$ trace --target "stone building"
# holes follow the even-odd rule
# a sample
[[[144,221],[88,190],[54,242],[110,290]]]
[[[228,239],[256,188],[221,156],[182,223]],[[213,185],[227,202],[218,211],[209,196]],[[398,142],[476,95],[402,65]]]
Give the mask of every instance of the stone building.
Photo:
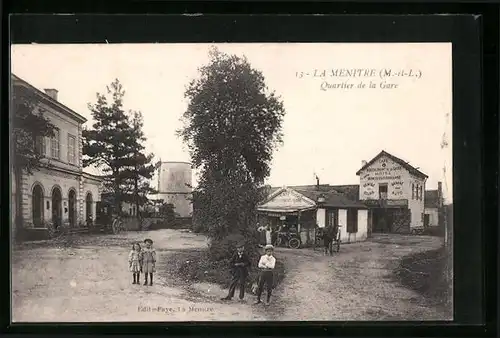
[[[55,227],[79,227],[85,224],[86,219],[90,218],[95,219],[96,209],[96,202],[100,201],[101,179],[82,170],[82,125],[86,122],[85,118],[61,103],[57,99],[58,90],[52,89],[47,89],[43,92],[17,76],[12,74],[11,79],[12,90],[27,90],[37,98],[37,107],[51,122],[56,128],[54,137],[41,139],[37,144],[44,157],[41,161],[43,168],[34,171],[32,175],[23,172],[21,179],[22,185],[19,190],[15,185],[16,179],[12,177],[12,218],[14,222],[16,214],[21,217],[24,230],[28,231],[45,231],[50,223]],[[16,206],[16,194],[18,190],[22,195],[22,206]],[[14,232],[20,230],[13,228]]]

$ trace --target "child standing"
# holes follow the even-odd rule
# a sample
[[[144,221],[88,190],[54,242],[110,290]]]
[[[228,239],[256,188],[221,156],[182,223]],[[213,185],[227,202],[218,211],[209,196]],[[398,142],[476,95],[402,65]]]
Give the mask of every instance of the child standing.
[[[141,251],[141,247],[139,243],[134,243],[128,257],[129,266],[129,270],[133,273],[133,283],[131,284],[139,284],[140,275],[142,262],[141,261],[142,256]]]
[[[267,296],[266,305],[269,304],[273,286],[273,273],[275,266],[276,260],[273,256],[274,247],[271,245],[266,245],[265,249],[265,253],[260,259],[258,265],[259,270],[260,268],[260,277],[257,292],[257,301],[255,304],[261,304],[261,297],[263,289],[265,283],[267,287]]]
[[[145,275],[145,280],[144,285],[148,285],[148,273],[149,275],[149,285],[152,286],[153,284],[153,273],[155,272],[156,254],[155,250],[152,248],[153,242],[151,239],[144,239],[145,248],[142,252],[142,270]]]
[[[244,298],[246,279],[248,276],[248,270],[250,266],[250,260],[248,256],[244,250],[244,244],[242,243],[237,245],[237,252],[233,256],[230,263],[231,265],[232,280],[230,285],[229,292],[227,297],[222,298],[222,300],[230,300],[234,297],[235,291],[237,286],[239,286],[239,299],[243,300]]]

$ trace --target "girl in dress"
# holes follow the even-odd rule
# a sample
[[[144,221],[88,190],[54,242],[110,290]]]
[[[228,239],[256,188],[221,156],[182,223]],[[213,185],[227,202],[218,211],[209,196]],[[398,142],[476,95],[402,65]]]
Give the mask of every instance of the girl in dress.
[[[151,239],[145,239],[144,241],[146,248],[142,252],[142,270],[145,275],[145,280],[144,285],[148,285],[148,274],[149,276],[149,286],[153,285],[153,273],[155,272],[156,254],[155,250],[152,248],[153,242]]]
[[[142,261],[141,263],[142,256],[141,251],[141,247],[139,243],[134,243],[128,257],[129,265],[129,269],[133,274],[133,283],[131,284],[139,284],[140,282],[140,276]]]

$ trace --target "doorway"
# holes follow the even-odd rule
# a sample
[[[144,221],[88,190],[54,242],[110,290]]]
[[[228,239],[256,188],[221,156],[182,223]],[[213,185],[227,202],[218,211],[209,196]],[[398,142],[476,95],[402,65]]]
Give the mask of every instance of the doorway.
[[[55,229],[59,228],[61,226],[62,220],[62,196],[60,188],[56,187],[54,187],[52,191],[52,221]]]
[[[74,190],[70,190],[68,196],[68,206],[69,216],[68,214],[69,219],[69,223],[71,227],[75,227],[76,223],[76,193]]]
[[[43,218],[44,206],[43,204],[44,196],[42,187],[38,184],[37,184],[33,187],[32,196],[32,213],[33,225],[38,228],[43,227],[43,223],[44,217]]]

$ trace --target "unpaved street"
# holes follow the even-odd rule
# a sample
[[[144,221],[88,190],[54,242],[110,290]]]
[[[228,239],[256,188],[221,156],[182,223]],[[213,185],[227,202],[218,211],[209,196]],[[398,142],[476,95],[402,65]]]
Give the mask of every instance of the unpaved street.
[[[189,287],[173,283],[173,276],[167,276],[159,269],[153,287],[131,284],[131,275],[128,271],[127,257],[133,241],[142,241],[146,237],[153,238],[158,257],[158,266],[175,259],[175,253],[179,250],[205,247],[207,243],[203,236],[172,230],[160,230],[148,232],[129,232],[118,235],[99,235],[85,236],[61,247],[48,247],[44,244],[25,243],[13,251],[13,322],[39,322],[52,321],[69,322],[92,321],[192,321],[303,320],[387,320],[404,319],[417,320],[446,319],[448,314],[434,304],[430,304],[418,294],[404,288],[388,277],[397,263],[397,259],[411,252],[437,248],[440,244],[440,238],[427,237],[379,236],[369,242],[344,245],[335,257],[324,257],[320,251],[276,249],[276,257],[287,256],[287,276],[275,292],[274,302],[268,307],[250,305],[254,298],[248,295],[245,303],[233,302],[228,304],[218,301],[228,292],[208,283],[193,284]]]

